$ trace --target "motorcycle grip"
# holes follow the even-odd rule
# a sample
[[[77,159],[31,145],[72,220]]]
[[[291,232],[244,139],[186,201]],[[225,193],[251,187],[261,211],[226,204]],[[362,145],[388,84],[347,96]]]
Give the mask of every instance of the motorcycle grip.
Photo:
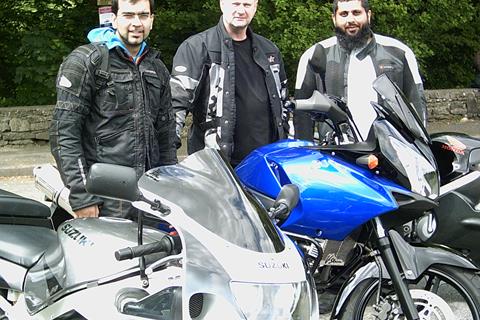
[[[174,248],[174,241],[169,236],[165,236],[159,241],[143,245],[133,247],[129,247],[118,250],[115,253],[115,257],[117,261],[121,261],[135,258],[155,253],[163,252],[170,253]]]

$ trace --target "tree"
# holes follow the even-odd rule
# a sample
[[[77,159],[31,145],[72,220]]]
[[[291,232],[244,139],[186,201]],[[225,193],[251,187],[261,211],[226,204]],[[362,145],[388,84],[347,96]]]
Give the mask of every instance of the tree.
[[[87,42],[86,33],[99,24],[96,0],[2,0],[0,4],[0,39],[0,105],[15,105],[50,104],[55,102],[55,77],[62,59],[76,47]],[[375,32],[394,37],[404,42],[413,49],[419,61],[426,88],[468,87],[474,78],[473,56],[480,50],[480,2],[476,0],[369,0],[374,14],[373,21]],[[261,0],[253,25],[254,30],[277,44],[283,55],[291,88],[295,81],[297,65],[301,54],[316,42],[334,34],[331,16],[331,1],[305,0]],[[173,56],[180,43],[191,35],[215,25],[220,17],[219,0],[157,0],[154,28],[148,41],[151,45],[160,49],[164,62],[170,67]]]
[[[474,55],[480,48],[480,5],[478,1],[472,0],[458,0],[454,2],[447,0],[408,0],[404,1],[390,0],[371,0],[371,5],[374,12],[375,31],[398,38],[410,46],[414,51],[419,61],[426,88],[441,88],[468,87],[474,77],[473,59]]]

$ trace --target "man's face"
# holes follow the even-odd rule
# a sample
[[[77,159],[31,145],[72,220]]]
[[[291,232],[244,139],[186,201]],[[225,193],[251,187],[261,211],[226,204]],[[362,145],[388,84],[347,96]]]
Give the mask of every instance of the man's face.
[[[113,20],[113,25],[117,30],[117,34],[125,45],[131,52],[139,49],[142,43],[149,35],[153,21],[153,15],[150,11],[150,5],[148,0],[140,0],[135,3],[130,2],[130,0],[119,0],[118,6],[119,6],[117,14]]]
[[[223,18],[228,27],[234,30],[242,29],[246,29],[252,20],[256,12],[258,0],[220,0],[220,6],[223,14]]]
[[[370,24],[370,17],[371,13],[370,11],[366,12],[362,6],[361,1],[353,0],[355,1],[348,1],[338,2],[338,8],[335,14],[332,16],[335,27],[340,30],[348,36],[352,37],[356,36],[360,29],[365,27]]]

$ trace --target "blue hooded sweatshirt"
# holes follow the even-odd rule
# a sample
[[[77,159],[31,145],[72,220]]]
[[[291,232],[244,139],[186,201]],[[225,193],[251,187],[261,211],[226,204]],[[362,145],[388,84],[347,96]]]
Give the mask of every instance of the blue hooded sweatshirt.
[[[115,30],[111,27],[102,27],[93,29],[89,32],[87,37],[90,42],[104,42],[109,50],[118,46],[122,48],[128,56],[130,56],[136,64],[137,58],[141,56],[147,46],[146,41],[142,42],[141,47],[136,57],[132,57],[130,53],[126,47],[120,39],[116,35]]]

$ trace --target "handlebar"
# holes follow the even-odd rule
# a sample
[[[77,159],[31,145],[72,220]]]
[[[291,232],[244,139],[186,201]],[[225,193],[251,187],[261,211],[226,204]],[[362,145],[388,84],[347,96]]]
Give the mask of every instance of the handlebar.
[[[175,236],[166,235],[159,241],[143,245],[133,247],[129,247],[118,250],[115,253],[115,257],[117,261],[121,261],[129,259],[132,259],[151,254],[163,252],[170,254],[175,251],[179,250],[181,247],[181,243],[179,237]]]

